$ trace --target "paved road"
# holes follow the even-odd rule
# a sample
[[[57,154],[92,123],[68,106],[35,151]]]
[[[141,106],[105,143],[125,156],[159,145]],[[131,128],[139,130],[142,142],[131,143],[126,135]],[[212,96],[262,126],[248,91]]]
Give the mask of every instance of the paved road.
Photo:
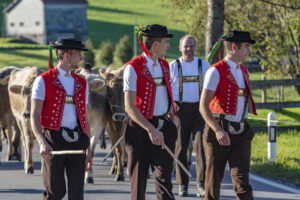
[[[23,166],[23,162],[18,162],[14,161],[8,162],[5,161],[6,149],[6,145],[4,145],[3,150],[0,154],[1,156],[0,177],[0,200],[37,200],[41,199],[43,191],[43,187],[42,183],[40,158],[38,151],[37,144],[35,144],[33,156],[35,171],[34,175],[28,175],[24,174]],[[113,176],[108,174],[108,173],[112,160],[110,157],[104,165],[100,165],[100,159],[103,158],[108,150],[101,150],[98,146],[97,148],[93,166],[94,168],[94,184],[85,184],[85,200],[125,200],[130,199],[130,184],[127,176],[125,182],[113,182]],[[251,183],[254,189],[254,196],[256,200],[300,200],[300,188],[293,188],[282,185],[274,185],[277,187],[262,183],[266,179],[260,180],[260,177],[252,175]],[[189,190],[190,196],[185,198],[178,197],[178,187],[173,176],[174,189],[174,193],[177,200],[187,200],[196,199],[195,168],[195,162],[190,169],[193,176],[190,183]],[[222,185],[221,196],[221,200],[234,200],[235,198],[232,188],[232,183],[227,169]],[[156,200],[153,180],[149,178],[148,183],[146,197],[147,200]],[[272,184],[279,184],[271,180],[268,181]]]

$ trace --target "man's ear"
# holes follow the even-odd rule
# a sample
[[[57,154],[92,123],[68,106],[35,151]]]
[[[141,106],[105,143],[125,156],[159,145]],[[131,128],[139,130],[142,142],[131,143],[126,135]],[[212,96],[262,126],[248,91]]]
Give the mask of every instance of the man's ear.
[[[69,58],[69,54],[70,53],[66,52],[64,54],[64,59],[68,59]]]
[[[231,48],[233,53],[234,52],[237,50],[237,45],[234,43],[233,42]]]

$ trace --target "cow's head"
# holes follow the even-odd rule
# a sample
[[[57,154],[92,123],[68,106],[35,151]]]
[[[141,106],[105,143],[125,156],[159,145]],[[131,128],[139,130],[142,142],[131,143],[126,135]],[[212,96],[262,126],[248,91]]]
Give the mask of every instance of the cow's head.
[[[118,74],[107,72],[100,71],[101,76],[106,80],[106,84],[108,96],[108,103],[110,110],[112,114],[112,120],[122,122],[127,120],[128,119],[128,115],[125,111],[124,102],[123,83],[123,77]]]
[[[29,75],[28,76],[23,84],[13,84],[9,86],[9,91],[16,94],[20,95],[20,97],[24,106],[24,111],[23,109],[22,115],[25,119],[29,119],[30,118],[31,102],[31,96],[33,83],[35,79],[42,71],[38,70],[34,71],[33,72],[33,73]],[[20,70],[19,73],[22,73]]]

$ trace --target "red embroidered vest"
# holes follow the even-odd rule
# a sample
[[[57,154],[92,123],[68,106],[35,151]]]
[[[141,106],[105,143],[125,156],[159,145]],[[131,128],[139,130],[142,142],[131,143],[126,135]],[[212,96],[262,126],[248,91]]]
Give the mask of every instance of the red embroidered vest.
[[[134,69],[137,75],[137,87],[135,105],[140,111],[146,119],[152,119],[155,100],[156,90],[156,85],[146,65],[147,62],[143,54],[128,62],[127,64],[133,66]],[[171,101],[171,103],[173,110],[174,115],[176,115],[173,99],[170,81],[170,77],[169,66],[168,62],[162,59],[158,59],[159,64],[160,63],[162,71],[166,85],[169,97]]]
[[[212,99],[210,102],[209,107],[212,112],[213,113],[222,114],[226,114],[235,115],[236,113],[237,108],[238,90],[239,89],[235,79],[233,75],[230,70],[230,68],[227,63],[223,60],[222,60],[217,63],[211,66],[211,67],[215,67],[218,71],[219,72],[220,80],[218,86]],[[254,101],[252,96],[249,79],[249,75],[247,69],[242,65],[240,65],[241,69],[246,85],[247,90],[248,90],[251,102],[248,102],[248,112],[257,115]]]
[[[45,99],[43,108],[41,114],[40,119],[42,127],[48,129],[55,130],[59,130],[61,124],[65,102],[66,92],[62,85],[57,76],[58,72],[56,67],[42,74],[41,75],[45,83]],[[86,132],[86,120],[85,116],[86,110],[85,102],[86,96],[85,98],[86,92],[86,80],[78,75],[72,72],[71,74],[74,79],[74,94],[73,98],[76,108],[79,121],[82,129],[85,134]]]

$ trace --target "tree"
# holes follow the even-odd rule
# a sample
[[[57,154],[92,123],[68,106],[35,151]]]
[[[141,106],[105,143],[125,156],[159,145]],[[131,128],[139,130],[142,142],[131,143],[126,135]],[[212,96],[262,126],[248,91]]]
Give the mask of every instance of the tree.
[[[261,59],[261,64],[268,67],[268,72],[276,72],[280,74],[287,75],[295,79],[298,73],[300,76],[300,2],[297,0],[279,0],[275,1],[263,0],[255,0],[251,1],[241,0],[233,4],[233,2],[228,2],[226,8],[226,21],[231,29],[237,28],[250,31],[252,36],[258,43],[253,47],[253,54],[257,56]],[[235,15],[231,15],[228,13],[238,13]],[[243,13],[239,11],[243,9]]]
[[[175,21],[185,21],[188,33],[192,33],[196,38],[196,41],[201,41],[199,36],[203,36],[205,29],[203,28],[206,21],[205,11],[206,7],[209,13],[206,23],[220,28],[223,25],[217,25],[209,22],[211,11],[219,9],[216,7],[222,8],[222,5],[215,7],[220,2],[225,2],[224,7],[224,28],[226,33],[230,29],[236,29],[248,31],[257,42],[253,47],[253,51],[252,55],[258,56],[261,60],[261,64],[269,68],[267,72],[276,72],[280,74],[288,75],[292,78],[300,77],[300,0],[278,0],[274,1],[270,0],[232,0],[228,1],[220,0],[207,0],[207,6],[202,0],[168,0],[171,4],[171,16],[173,16]],[[207,37],[213,40],[221,35],[219,30],[212,30],[207,24]],[[206,39],[206,53],[214,42]],[[198,30],[197,35],[192,32],[193,30]],[[195,20],[190,20],[193,15]]]
[[[219,38],[223,33],[224,27],[224,0],[207,0],[207,6],[208,12],[207,16],[206,33],[206,49],[205,53],[206,57],[207,58],[212,48]],[[219,61],[219,59],[216,55],[214,58],[213,56],[212,62],[211,64],[215,63]]]
[[[186,29],[186,32],[194,36],[196,43],[196,49],[195,54],[199,56],[204,56],[205,52],[204,50],[205,48],[205,43],[206,23],[207,9],[207,5],[206,1],[196,0],[163,0],[170,2],[171,6],[170,11],[170,18],[175,22],[184,24]]]
[[[113,46],[111,42],[109,41],[104,41],[106,42],[102,42],[100,46],[100,50],[99,57],[101,63],[107,66],[109,66],[113,61]]]
[[[131,59],[133,55],[133,51],[130,45],[129,41],[129,37],[130,36],[126,35],[122,37],[119,42],[116,46],[115,55],[122,63],[123,64],[127,62]]]
[[[90,64],[88,65],[94,66],[95,64],[95,60],[94,47],[92,42],[89,38],[85,43],[85,45],[88,50],[89,51],[83,51],[82,56],[83,54],[83,65]]]

